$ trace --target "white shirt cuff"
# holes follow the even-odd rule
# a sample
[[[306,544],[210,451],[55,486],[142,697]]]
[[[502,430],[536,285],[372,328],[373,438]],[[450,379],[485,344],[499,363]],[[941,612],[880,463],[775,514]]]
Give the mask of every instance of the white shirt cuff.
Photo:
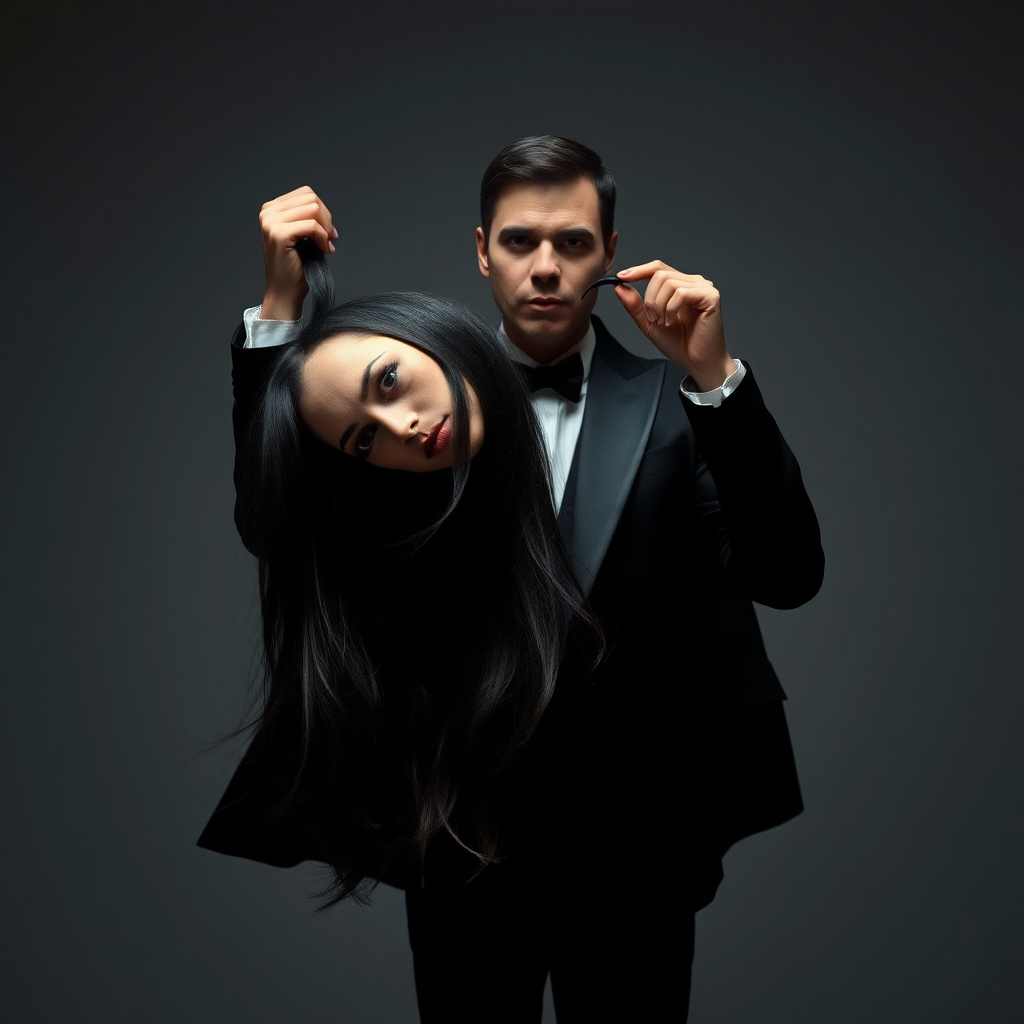
[[[696,390],[696,383],[689,374],[680,384],[680,392],[688,399],[698,405],[718,407],[737,387],[745,376],[746,371],[744,366],[740,360],[734,358],[736,368],[726,379],[720,387],[707,392],[700,392]]]
[[[243,324],[245,329],[246,339],[243,347],[248,348],[272,347],[289,343],[295,340],[301,331],[302,319],[295,321],[263,320],[259,318],[261,306],[247,308],[243,314]]]

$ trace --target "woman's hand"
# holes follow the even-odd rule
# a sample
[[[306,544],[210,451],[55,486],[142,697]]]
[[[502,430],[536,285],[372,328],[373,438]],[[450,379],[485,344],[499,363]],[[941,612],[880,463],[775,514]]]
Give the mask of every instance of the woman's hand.
[[[304,186],[262,205],[259,217],[262,237],[266,278],[265,293],[259,317],[265,320],[298,320],[301,316],[303,302],[308,290],[305,282],[301,260],[294,247],[301,240],[309,237],[324,253],[336,251],[332,240],[338,237],[329,209],[310,187]]]

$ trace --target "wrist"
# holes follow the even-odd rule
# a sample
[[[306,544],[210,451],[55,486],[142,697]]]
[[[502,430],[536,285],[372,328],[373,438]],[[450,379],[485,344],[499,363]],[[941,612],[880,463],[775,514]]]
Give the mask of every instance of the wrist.
[[[268,291],[264,296],[260,310],[259,318],[263,320],[294,321],[301,319],[304,296],[280,296]]]
[[[700,392],[709,392],[721,387],[726,380],[737,368],[735,361],[726,353],[724,359],[709,366],[693,367],[689,369],[689,374],[697,386]]]

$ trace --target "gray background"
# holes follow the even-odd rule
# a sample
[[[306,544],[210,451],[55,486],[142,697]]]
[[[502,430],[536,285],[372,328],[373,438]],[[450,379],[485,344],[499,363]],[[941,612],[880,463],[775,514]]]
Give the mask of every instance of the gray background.
[[[318,878],[200,852],[192,845],[229,775],[233,750],[211,744],[240,721],[251,672],[255,617],[250,561],[233,533],[228,339],[243,307],[259,301],[263,279],[256,215],[261,202],[306,182],[324,194],[342,231],[335,266],[343,295],[395,287],[442,291],[493,309],[472,252],[479,174],[498,147],[524,134],[560,132],[597,147],[620,183],[618,267],[659,257],[721,286],[730,348],[755,364],[765,395],[799,457],[821,521],[828,563],[825,589],[807,608],[760,616],[783,683],[808,807],[801,819],[732,850],[719,899],[699,916],[692,1024],[1024,1020],[1021,672],[1017,655],[1022,506],[1018,404],[1021,198],[1019,23],[1008,4],[893,11],[872,5],[612,4],[399,6],[384,0],[352,13],[340,5],[7,4],[3,9],[0,99],[3,331],[3,929],[6,934],[0,1002],[5,1021],[414,1021],[414,998],[400,895],[382,888],[373,907],[315,916],[307,894]],[[598,310],[640,352],[646,344],[603,293]],[[663,882],[641,875],[629,882],[657,902]]]

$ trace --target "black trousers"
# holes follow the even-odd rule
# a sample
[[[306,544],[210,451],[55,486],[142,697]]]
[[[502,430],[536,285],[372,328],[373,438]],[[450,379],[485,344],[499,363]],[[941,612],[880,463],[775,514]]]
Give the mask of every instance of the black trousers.
[[[683,1022],[687,1019],[694,937],[694,917],[689,898],[646,883],[610,885],[594,864],[589,870],[573,864],[561,872],[527,872],[494,865],[466,885],[406,892],[407,912],[421,1022],[429,1024],[540,1024],[544,989],[549,972],[558,1024],[600,1024],[604,1022]]]

